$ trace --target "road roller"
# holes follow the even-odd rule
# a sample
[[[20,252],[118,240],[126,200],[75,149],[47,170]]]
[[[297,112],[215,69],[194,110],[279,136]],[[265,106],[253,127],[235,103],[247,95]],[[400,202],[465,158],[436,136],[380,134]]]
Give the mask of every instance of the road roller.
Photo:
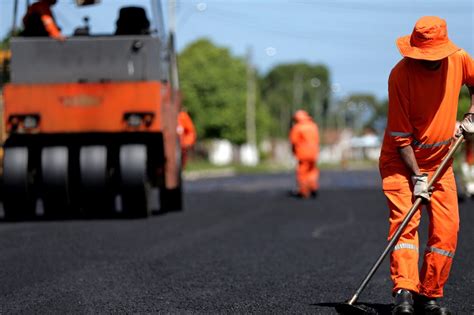
[[[159,205],[159,211],[182,210],[182,189],[179,139],[176,126],[180,102],[174,34],[165,28],[161,1],[156,0],[118,1],[112,0],[92,1],[76,0],[74,4],[59,1],[53,11],[67,7],[69,17],[81,17],[82,23],[63,40],[42,36],[16,36],[11,39],[10,82],[3,88],[4,110],[3,117],[7,136],[4,142],[2,188],[4,214],[6,220],[21,220],[41,215],[50,218],[61,218],[84,214],[94,216],[121,215],[129,217],[147,217],[152,213],[152,204]],[[93,31],[96,24],[101,29]],[[16,2],[15,8],[22,6]]]

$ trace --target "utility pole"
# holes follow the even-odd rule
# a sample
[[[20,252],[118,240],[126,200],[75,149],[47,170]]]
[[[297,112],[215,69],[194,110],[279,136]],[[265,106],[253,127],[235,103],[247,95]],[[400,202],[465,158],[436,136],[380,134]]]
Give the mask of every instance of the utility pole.
[[[175,50],[175,43],[176,21],[176,0],[168,0],[168,8],[169,30],[169,50],[171,67],[170,80],[172,88],[174,89],[173,94],[173,102],[174,100],[174,91],[177,91],[179,88],[179,82],[177,64],[177,58]]]
[[[246,114],[246,139],[248,144],[256,148],[256,113],[255,109],[256,101],[255,72],[251,63],[252,56],[252,52],[251,48],[247,48],[247,91]]]
[[[18,1],[14,1],[14,7],[13,20],[12,24],[11,33],[12,35],[16,33],[17,18],[18,12]]]
[[[168,0],[168,20],[169,34],[167,51],[169,58],[170,67],[169,80],[171,87],[170,103],[163,106],[163,110],[169,113],[174,119],[163,120],[163,131],[164,142],[166,147],[165,152],[166,165],[165,172],[165,182],[172,187],[179,184],[175,180],[175,176],[168,176],[179,171],[180,166],[179,163],[179,158],[180,152],[177,141],[177,119],[180,108],[178,98],[179,84],[177,62],[177,58],[175,48],[176,16],[176,0]]]
[[[256,91],[255,72],[251,62],[252,60],[252,51],[250,47],[247,50],[247,56],[246,60],[247,66],[247,90],[246,113],[246,145],[242,148],[241,155],[241,162],[248,165],[254,166],[258,164],[259,160],[257,147],[256,132]]]
[[[169,24],[169,29],[170,33],[175,34],[176,28],[176,0],[168,0],[168,17],[169,21],[168,26]]]

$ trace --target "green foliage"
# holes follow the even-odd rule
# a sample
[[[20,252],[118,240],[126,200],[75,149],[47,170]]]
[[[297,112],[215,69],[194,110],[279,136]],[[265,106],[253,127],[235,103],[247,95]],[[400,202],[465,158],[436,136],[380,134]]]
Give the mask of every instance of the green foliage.
[[[357,126],[358,132],[360,132],[364,129],[369,128],[382,133],[385,126],[388,109],[388,100],[380,101],[372,94],[362,93],[353,93],[345,101],[345,105],[342,110],[344,110],[346,114],[346,120],[354,126]]]
[[[200,39],[187,46],[179,56],[179,66],[181,86],[183,97],[183,104],[193,117],[199,137],[204,139],[215,138],[223,138],[237,144],[245,143],[246,138],[245,130],[247,78],[246,62],[242,59],[234,57],[227,48],[218,47],[207,39]],[[265,133],[260,127],[268,126],[268,119],[265,108],[257,104],[257,124],[260,134]]]
[[[7,33],[7,34],[4,38],[0,40],[0,50],[8,50],[10,47],[10,40],[13,36],[17,36],[19,35],[21,31],[20,30],[16,30],[13,32],[11,31]]]
[[[468,88],[464,85],[460,92],[458,107],[457,116],[457,120],[459,121],[463,119],[464,115],[469,109],[471,104],[471,100]]]
[[[383,109],[380,105],[376,98],[373,94],[361,93],[352,94],[344,100],[344,105],[341,109],[345,114],[346,123],[353,129],[357,132],[361,133],[364,129],[368,128],[377,129],[374,125],[376,121],[379,117],[378,113],[383,111]]]
[[[271,130],[274,123],[268,107],[263,101],[261,97],[261,88],[260,86],[261,82],[256,78],[257,83],[256,88],[256,105],[257,103],[256,112],[257,139],[263,139],[267,138],[271,136]]]
[[[1,40],[0,43],[0,50],[5,50],[9,49],[9,44],[10,36],[7,36]]]
[[[270,132],[272,136],[286,137],[290,126],[292,113],[298,109],[305,109],[314,117],[317,122],[320,122],[322,114],[325,113],[322,105],[329,104],[330,92],[329,69],[323,65],[312,65],[304,63],[279,65],[274,68],[265,76],[261,80],[262,101],[265,103],[272,118],[271,130]]]

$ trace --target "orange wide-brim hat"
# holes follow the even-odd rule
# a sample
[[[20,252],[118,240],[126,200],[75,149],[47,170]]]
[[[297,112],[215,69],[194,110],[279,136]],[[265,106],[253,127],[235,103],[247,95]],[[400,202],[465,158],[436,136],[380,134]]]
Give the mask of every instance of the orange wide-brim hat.
[[[426,16],[419,19],[416,23],[411,35],[404,36],[397,39],[397,45],[401,54],[406,57],[417,59],[434,61],[443,59],[461,49],[449,40],[447,32],[447,25],[445,20],[434,16]]]

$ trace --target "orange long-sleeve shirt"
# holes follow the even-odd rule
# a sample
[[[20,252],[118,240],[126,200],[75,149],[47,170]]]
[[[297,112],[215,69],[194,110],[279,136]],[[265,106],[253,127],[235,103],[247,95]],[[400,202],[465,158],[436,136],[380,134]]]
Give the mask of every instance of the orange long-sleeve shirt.
[[[28,20],[31,16],[35,15],[39,16],[43,24],[46,31],[51,38],[59,39],[63,37],[55,21],[51,10],[50,5],[43,1],[39,1],[31,5],[28,9],[26,14],[23,19],[24,26],[28,25]]]
[[[454,134],[459,93],[463,84],[474,86],[474,61],[465,50],[460,50],[443,60],[439,69],[432,71],[427,69],[417,61],[409,58],[402,59],[392,70],[389,80],[389,105],[387,126],[382,147],[380,159],[380,167],[399,166],[403,164],[398,151],[399,147],[412,145],[420,169],[431,170],[437,167],[448,151]]]
[[[319,133],[317,125],[308,117],[301,121],[296,122],[290,131],[289,139],[294,148],[295,157],[299,160],[317,160],[319,153]]]
[[[196,137],[197,137],[195,128],[191,118],[188,113],[182,111],[178,115],[178,133],[180,137],[181,147],[186,148],[190,147],[194,145],[196,141]]]

